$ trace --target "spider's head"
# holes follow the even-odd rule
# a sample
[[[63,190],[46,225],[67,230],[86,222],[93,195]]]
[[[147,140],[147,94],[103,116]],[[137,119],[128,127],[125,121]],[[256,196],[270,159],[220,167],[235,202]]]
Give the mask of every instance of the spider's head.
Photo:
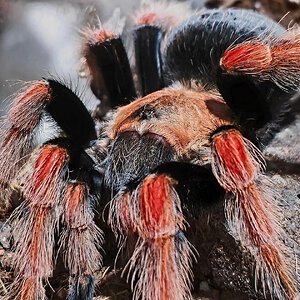
[[[222,125],[232,124],[231,112],[220,96],[213,92],[195,91],[183,89],[166,89],[155,92],[128,105],[117,110],[116,114],[106,134],[114,140],[107,159],[106,180],[109,186],[113,186],[114,190],[118,191],[132,182],[138,182],[151,173],[161,169],[166,170],[166,163],[168,166],[166,171],[176,177],[173,173],[178,171],[173,168],[173,163],[196,163],[203,166],[208,164],[210,160],[210,144],[209,139],[212,132]]]

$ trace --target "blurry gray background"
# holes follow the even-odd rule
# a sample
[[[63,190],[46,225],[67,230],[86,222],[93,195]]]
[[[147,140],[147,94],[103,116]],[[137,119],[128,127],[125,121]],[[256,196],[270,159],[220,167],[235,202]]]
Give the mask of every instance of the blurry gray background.
[[[122,15],[128,16],[131,11],[138,6],[140,0],[109,0],[89,0],[57,1],[26,1],[0,0],[0,116],[4,111],[3,102],[7,97],[20,88],[20,82],[29,81],[39,79],[43,76],[53,76],[63,78],[68,82],[72,81],[77,82],[79,77],[81,36],[80,31],[87,26],[91,19],[95,19],[96,14],[100,16],[102,22],[105,22],[111,15],[114,8],[121,7]],[[131,17],[126,18],[129,22]],[[81,79],[79,85],[83,84]]]
[[[121,7],[122,16],[127,16],[127,24],[132,21],[131,12],[139,6],[144,1],[153,2],[154,0],[54,0],[43,1],[23,0],[0,0],[0,115],[3,115],[3,100],[21,87],[15,84],[20,81],[27,81],[39,79],[43,76],[56,75],[69,81],[77,81],[79,75],[80,41],[80,30],[86,26],[98,14],[103,23],[109,18],[116,7]],[[234,6],[255,9],[277,20],[281,19],[288,11],[289,13],[281,22],[286,26],[293,20],[300,21],[300,0],[186,0],[191,2],[194,8],[211,7],[227,7]]]

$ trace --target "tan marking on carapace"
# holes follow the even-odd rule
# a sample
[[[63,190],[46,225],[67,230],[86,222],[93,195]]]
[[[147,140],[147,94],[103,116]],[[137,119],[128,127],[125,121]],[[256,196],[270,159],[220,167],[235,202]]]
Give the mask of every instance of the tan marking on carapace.
[[[107,131],[110,138],[114,139],[120,134],[127,131],[136,131],[141,134],[148,132],[154,133],[161,136],[181,155],[187,155],[189,151],[188,147],[190,143],[196,140],[208,139],[211,133],[221,125],[232,124],[232,118],[231,113],[227,106],[221,97],[211,92],[199,92],[183,89],[165,89],[153,93],[137,100],[126,106],[119,108]],[[159,117],[148,120],[141,120],[138,113],[143,107],[150,107],[154,109],[155,113]],[[220,105],[226,107],[226,110],[220,112]]]

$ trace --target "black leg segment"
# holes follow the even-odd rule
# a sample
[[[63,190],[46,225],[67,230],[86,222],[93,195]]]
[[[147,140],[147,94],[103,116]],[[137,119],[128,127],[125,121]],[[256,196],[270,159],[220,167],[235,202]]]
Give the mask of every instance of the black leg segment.
[[[49,84],[51,93],[51,100],[46,107],[46,110],[57,123],[64,131],[68,136],[72,143],[80,147],[85,147],[92,140],[97,139],[94,122],[82,101],[78,97],[77,95],[64,85],[52,79],[47,79]]]
[[[111,108],[113,108],[130,103],[136,97],[136,93],[129,62],[121,37],[113,37],[113,38],[87,45],[86,58],[92,77],[91,88],[94,93],[101,101],[101,106],[104,107],[104,112]]]
[[[142,97],[143,96],[160,89],[164,86],[162,74],[162,62],[160,49],[162,36],[161,28],[155,26],[147,25],[143,25],[134,30],[134,36],[135,54],[136,62],[136,66],[140,88],[141,88]]]

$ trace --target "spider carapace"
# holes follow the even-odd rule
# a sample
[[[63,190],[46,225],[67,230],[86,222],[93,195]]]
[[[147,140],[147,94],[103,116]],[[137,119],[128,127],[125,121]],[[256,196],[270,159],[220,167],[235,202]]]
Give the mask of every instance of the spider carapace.
[[[101,267],[103,234],[95,223],[93,207],[98,200],[108,207],[108,222],[116,236],[136,235],[138,241],[124,271],[131,275],[134,299],[151,300],[182,300],[191,298],[192,278],[191,268],[196,251],[184,235],[187,229],[186,212],[191,204],[201,207],[223,200],[228,231],[253,257],[256,275],[265,293],[280,299],[291,299],[297,295],[299,286],[292,257],[280,237],[279,208],[272,196],[269,184],[264,174],[265,162],[261,151],[272,139],[275,133],[292,120],[288,101],[298,88],[300,77],[300,34],[297,28],[286,30],[278,24],[255,12],[237,9],[204,10],[196,13],[181,9],[185,4],[163,2],[147,6],[136,14],[132,37],[134,45],[134,62],[130,64],[122,39],[122,30],[106,24],[86,31],[83,50],[92,90],[101,102],[94,113],[89,113],[77,95],[64,84],[54,79],[45,79],[31,83],[17,94],[3,125],[1,148],[1,182],[16,182],[21,189],[23,202],[13,213],[11,218],[14,222],[14,265],[15,279],[5,299],[45,299],[45,285],[53,273],[56,248],[63,252],[65,266],[70,275],[69,300],[93,298],[95,272]],[[42,144],[37,143],[40,125],[47,118],[56,123],[57,131],[53,138]],[[178,8],[187,18],[182,22],[173,8]],[[109,191],[110,199],[104,198],[103,190]]]

